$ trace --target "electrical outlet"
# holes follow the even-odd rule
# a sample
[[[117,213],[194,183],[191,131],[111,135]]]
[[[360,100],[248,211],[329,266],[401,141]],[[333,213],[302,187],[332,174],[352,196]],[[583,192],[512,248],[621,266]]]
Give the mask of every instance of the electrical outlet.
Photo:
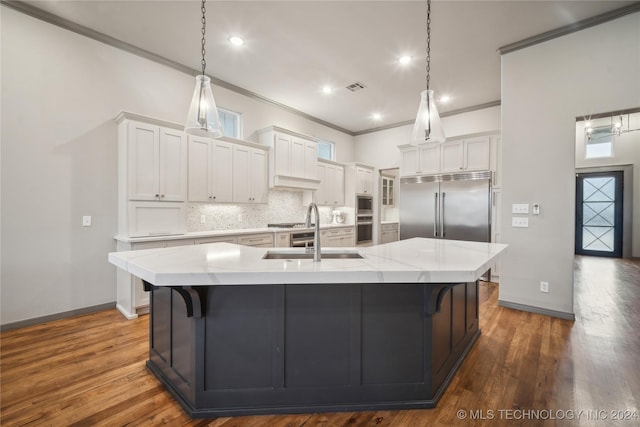
[[[532,207],[532,211],[533,215],[539,215],[540,213],[540,204],[538,203],[533,203]]]
[[[549,291],[549,282],[543,281],[541,281],[540,284],[540,291],[546,293],[550,292]]]
[[[201,215],[200,218],[200,222],[201,224],[205,224],[206,222],[206,217],[205,215]]]
[[[237,216],[237,220],[238,222],[242,222],[243,221],[243,217],[242,214],[238,214]]]

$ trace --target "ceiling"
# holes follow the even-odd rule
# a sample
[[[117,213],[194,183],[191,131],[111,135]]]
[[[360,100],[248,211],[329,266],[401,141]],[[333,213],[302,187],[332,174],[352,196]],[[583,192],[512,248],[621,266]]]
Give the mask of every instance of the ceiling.
[[[425,90],[426,1],[211,1],[207,2],[207,74],[241,88],[305,113],[354,134],[415,119],[420,91]],[[438,105],[441,113],[473,107],[500,100],[500,47],[632,4],[628,1],[435,1],[432,5],[431,43],[431,87],[437,95],[448,94],[451,102]],[[195,69],[200,69],[200,2],[191,0],[169,1],[31,1],[23,2],[55,15]],[[245,44],[239,48],[230,45],[228,39],[233,34],[244,38]],[[411,55],[414,60],[407,66],[400,66],[396,60],[402,55]],[[345,86],[360,81],[366,88],[352,93]],[[336,88],[332,94],[326,96],[321,90],[326,84]],[[376,112],[382,115],[381,120],[371,119]]]

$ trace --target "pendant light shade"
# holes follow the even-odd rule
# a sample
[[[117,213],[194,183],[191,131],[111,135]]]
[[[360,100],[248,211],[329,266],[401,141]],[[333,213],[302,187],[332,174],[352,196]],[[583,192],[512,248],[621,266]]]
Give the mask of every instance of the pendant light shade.
[[[431,143],[438,143],[445,142],[445,138],[439,115],[434,100],[434,94],[432,90],[426,90],[421,93],[421,97],[418,111],[412,133],[412,142],[416,144],[428,142]]]
[[[189,109],[186,121],[185,128],[186,133],[205,137],[218,138],[223,135],[220,124],[217,107],[214,99],[211,87],[211,79],[205,74],[206,64],[206,52],[205,48],[206,42],[206,0],[202,0],[201,7],[202,16],[201,20],[202,24],[201,32],[202,36],[201,41],[201,51],[202,57],[201,62],[202,70],[201,74],[196,76],[196,85]]]
[[[431,34],[431,0],[427,0],[426,41],[426,90],[421,93],[421,97],[415,123],[413,129],[411,139],[411,144],[428,143],[440,143],[445,142],[445,138],[439,115],[435,104],[434,91],[430,89],[430,64],[431,54],[430,50]]]
[[[204,75],[198,75],[196,78],[196,87],[192,98],[187,117],[185,128],[186,133],[205,137],[218,138],[223,135],[220,124],[217,107],[212,92],[210,78]]]

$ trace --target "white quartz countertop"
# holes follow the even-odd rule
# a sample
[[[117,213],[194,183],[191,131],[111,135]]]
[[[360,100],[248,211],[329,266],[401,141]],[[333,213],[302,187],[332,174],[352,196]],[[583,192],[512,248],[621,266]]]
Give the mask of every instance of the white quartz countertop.
[[[487,270],[493,266],[507,245],[501,244],[418,238],[414,238],[375,246],[349,248],[362,254],[362,259],[324,259],[320,262],[314,262],[310,259],[262,259],[267,251],[278,251],[278,249],[260,248],[223,243],[218,243],[109,253],[108,258],[112,264],[156,286],[197,285],[311,284],[332,283],[454,283],[475,281]],[[347,248],[333,248],[333,250],[343,250]]]
[[[232,229],[222,230],[212,230],[192,232],[188,232],[183,234],[161,235],[156,235],[133,237],[122,235],[113,236],[115,240],[128,243],[173,240],[201,238],[221,236],[240,235],[250,234],[271,233],[309,231],[313,231],[314,227],[308,228],[289,228],[267,227],[261,228]],[[354,227],[354,224],[337,224],[329,223],[320,225],[321,230],[326,229],[350,227]]]

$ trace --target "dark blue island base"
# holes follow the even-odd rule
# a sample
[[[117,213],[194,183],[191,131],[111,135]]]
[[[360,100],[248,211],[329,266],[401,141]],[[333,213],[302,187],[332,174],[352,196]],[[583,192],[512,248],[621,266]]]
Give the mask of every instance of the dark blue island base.
[[[150,328],[150,355],[146,366],[165,386],[191,417],[200,418],[247,415],[429,408],[435,407],[455,372],[480,333],[478,323],[478,283],[472,282],[456,284],[336,284],[193,286],[158,287],[145,283],[145,288],[151,291]]]

